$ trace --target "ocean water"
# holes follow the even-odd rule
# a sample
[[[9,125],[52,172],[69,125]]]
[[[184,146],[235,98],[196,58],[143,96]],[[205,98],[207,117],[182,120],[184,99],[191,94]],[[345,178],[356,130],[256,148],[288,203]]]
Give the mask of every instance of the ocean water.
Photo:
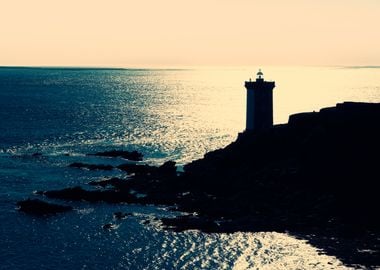
[[[117,159],[87,157],[86,153],[115,149],[140,150],[149,164],[160,164],[167,160],[175,160],[179,166],[201,157],[208,151],[222,147],[233,141],[245,126],[245,97],[244,80],[255,77],[256,67],[234,68],[166,69],[89,69],[67,68],[3,68],[0,74],[0,269],[347,269],[337,258],[325,254],[306,242],[287,234],[271,232],[223,234],[207,234],[196,231],[177,233],[162,230],[155,218],[176,215],[164,207],[131,205],[91,204],[83,202],[71,203],[76,211],[45,218],[38,218],[18,212],[15,205],[18,200],[37,197],[32,191],[55,189],[79,185],[108,176],[123,176],[121,171],[93,172],[68,168],[68,164],[75,162],[118,164],[124,161]],[[293,112],[311,111],[345,101],[380,102],[380,69],[371,67],[267,67],[263,69],[265,79],[277,81],[274,93],[274,121],[283,124]],[[111,214],[116,211],[133,212],[133,216],[121,221],[114,221]],[[102,225],[110,222],[118,224],[115,230],[103,231]],[[43,156],[31,156],[38,152]],[[151,224],[143,224],[149,219]]]

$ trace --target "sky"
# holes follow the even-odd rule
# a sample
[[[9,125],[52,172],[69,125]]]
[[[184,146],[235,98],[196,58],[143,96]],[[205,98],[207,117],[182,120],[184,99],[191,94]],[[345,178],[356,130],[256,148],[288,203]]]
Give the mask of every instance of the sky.
[[[106,66],[129,67],[180,66],[240,66],[265,65],[380,65],[380,0],[197,0],[61,0],[0,0],[0,65],[31,66]]]

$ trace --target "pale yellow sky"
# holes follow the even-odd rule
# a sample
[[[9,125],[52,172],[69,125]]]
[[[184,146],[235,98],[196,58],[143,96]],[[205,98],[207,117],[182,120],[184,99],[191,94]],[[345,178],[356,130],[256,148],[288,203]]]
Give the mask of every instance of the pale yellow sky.
[[[103,0],[0,0],[0,65],[97,66],[109,66],[142,67],[146,66],[249,65],[380,65],[380,0],[190,0]]]

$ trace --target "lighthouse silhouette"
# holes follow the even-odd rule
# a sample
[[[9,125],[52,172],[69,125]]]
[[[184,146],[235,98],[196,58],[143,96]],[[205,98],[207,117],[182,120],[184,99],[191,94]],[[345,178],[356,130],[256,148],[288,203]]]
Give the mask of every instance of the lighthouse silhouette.
[[[245,86],[247,90],[246,131],[260,131],[268,129],[273,126],[273,90],[275,86],[275,82],[270,82],[264,81],[263,75],[261,68],[257,74],[256,82],[250,80],[245,82]]]

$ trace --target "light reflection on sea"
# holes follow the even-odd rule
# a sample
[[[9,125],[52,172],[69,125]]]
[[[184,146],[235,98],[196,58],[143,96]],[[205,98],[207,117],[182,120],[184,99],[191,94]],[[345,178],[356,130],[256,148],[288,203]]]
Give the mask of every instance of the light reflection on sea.
[[[79,185],[108,176],[122,176],[122,172],[91,172],[66,168],[71,162],[118,163],[123,161],[89,157],[85,153],[117,148],[134,149],[144,152],[147,162],[158,164],[170,158],[182,164],[201,157],[208,151],[222,147],[234,140],[245,124],[245,96],[244,81],[253,78],[258,67],[238,68],[172,70],[76,70],[54,69],[0,69],[0,117],[3,121],[0,130],[0,236],[2,240],[0,256],[2,269],[119,269],[346,269],[336,258],[321,254],[313,247],[303,241],[285,234],[265,233],[205,234],[198,232],[175,233],[161,230],[157,225],[143,225],[145,220],[174,214],[161,208],[120,205],[73,203],[77,211],[44,219],[35,218],[18,213],[14,208],[17,200],[34,196],[31,191],[62,188],[68,186]],[[274,93],[274,118],[276,123],[285,123],[291,113],[316,110],[344,101],[380,102],[380,69],[296,67],[263,67],[265,79],[277,81]],[[120,210],[135,213],[133,217],[120,221],[117,229],[109,232],[102,229],[103,224],[113,222],[112,213]],[[31,157],[34,152],[42,152],[42,157]]]

